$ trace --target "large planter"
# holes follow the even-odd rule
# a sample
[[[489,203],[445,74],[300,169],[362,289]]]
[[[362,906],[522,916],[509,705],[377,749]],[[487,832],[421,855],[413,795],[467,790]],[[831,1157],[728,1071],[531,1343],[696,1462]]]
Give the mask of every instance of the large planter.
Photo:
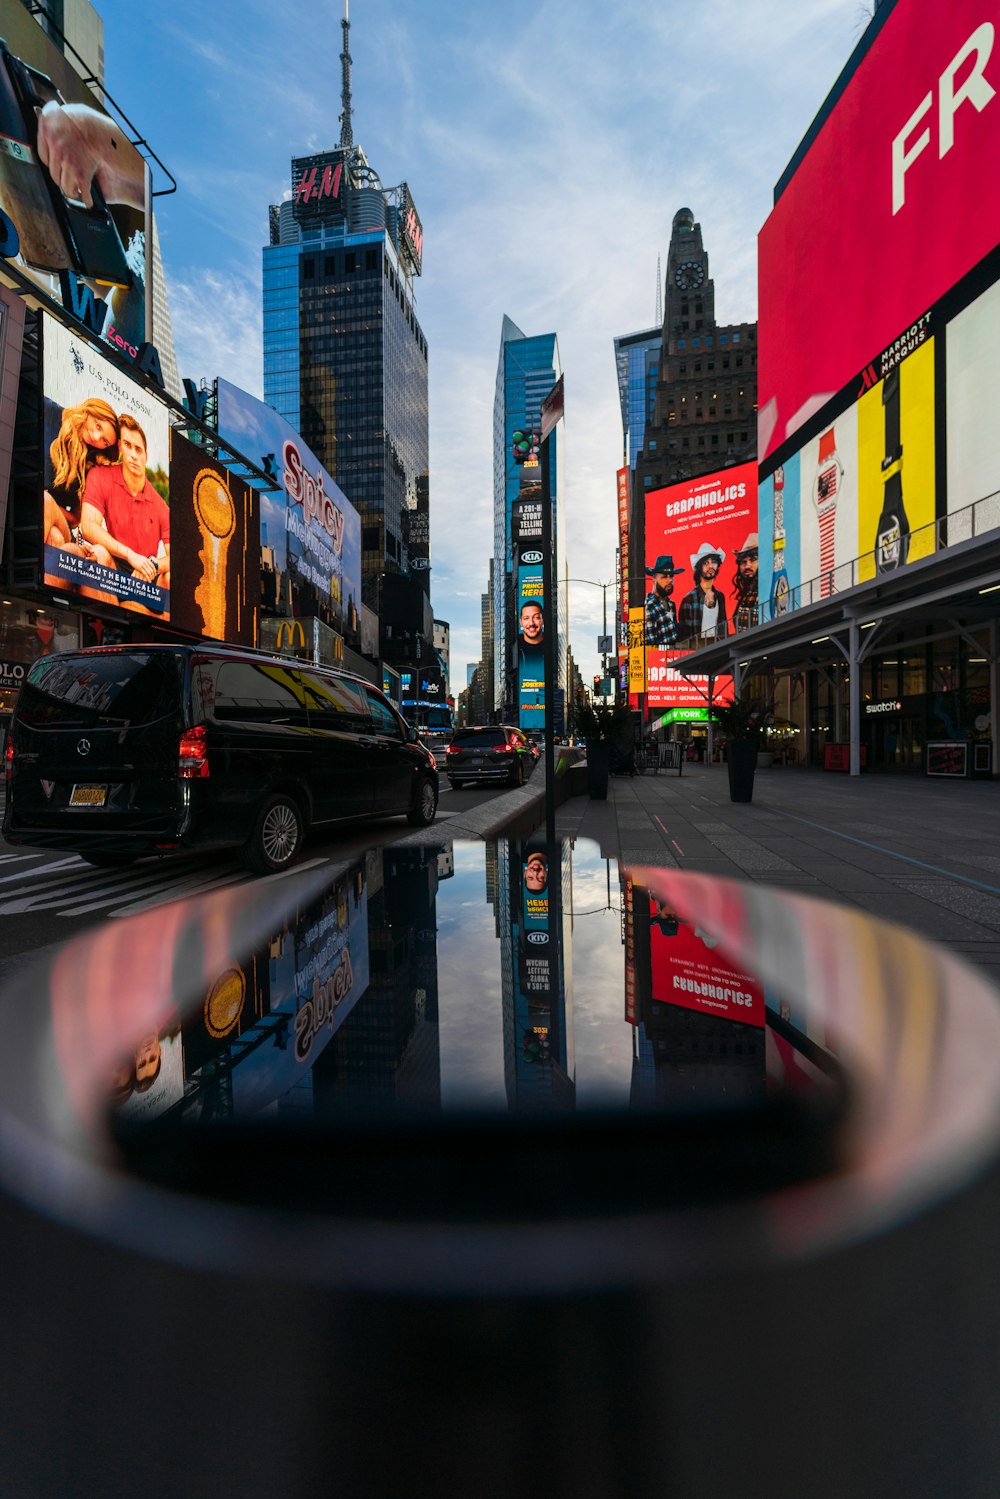
[[[757,746],[750,740],[730,740],[727,749],[727,759],[731,800],[735,802],[752,802],[757,753]]]
[[[611,750],[610,744],[605,741],[588,741],[586,747],[587,781],[589,798],[607,800]]]

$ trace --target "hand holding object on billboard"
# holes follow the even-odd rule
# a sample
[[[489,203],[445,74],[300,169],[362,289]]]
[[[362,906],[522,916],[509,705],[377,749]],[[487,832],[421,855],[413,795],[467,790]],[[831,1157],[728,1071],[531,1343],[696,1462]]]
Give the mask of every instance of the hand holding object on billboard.
[[[55,184],[65,196],[89,208],[93,206],[92,186],[96,180],[106,200],[142,210],[144,206],[145,182],[141,158],[112,119],[85,104],[62,104],[50,101],[38,113],[38,154]]]

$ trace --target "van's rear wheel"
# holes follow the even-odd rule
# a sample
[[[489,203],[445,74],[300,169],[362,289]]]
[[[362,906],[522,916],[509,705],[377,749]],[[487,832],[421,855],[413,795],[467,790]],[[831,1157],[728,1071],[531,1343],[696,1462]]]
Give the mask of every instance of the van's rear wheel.
[[[297,803],[287,795],[278,793],[268,799],[261,807],[252,833],[244,849],[244,859],[248,867],[256,873],[267,874],[285,869],[293,862],[301,847],[304,831],[303,816]]]
[[[437,787],[428,779],[423,779],[418,787],[414,806],[407,815],[409,823],[419,827],[428,826],[435,820],[438,798]]]

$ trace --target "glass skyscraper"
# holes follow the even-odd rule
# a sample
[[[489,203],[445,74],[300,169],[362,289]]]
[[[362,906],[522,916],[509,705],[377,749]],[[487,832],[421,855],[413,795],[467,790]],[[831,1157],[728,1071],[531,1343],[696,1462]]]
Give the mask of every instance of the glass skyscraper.
[[[540,427],[541,403],[562,373],[556,334],[552,333],[528,338],[506,315],[503,320],[494,405],[494,500],[493,655],[495,716],[502,722],[518,723],[517,619],[514,607],[515,583],[511,527],[512,507],[520,492],[521,470],[514,460],[512,438],[515,430]],[[563,423],[558,424],[549,439],[552,506],[552,576],[555,593],[557,627],[555,721],[560,732],[564,726],[567,639],[565,590],[559,586],[563,534],[559,456]]]
[[[646,426],[653,417],[662,346],[662,326],[644,331],[616,337],[614,341],[625,450],[625,462],[634,470],[637,455],[642,451]]]
[[[358,145],[343,144],[330,152],[292,160],[292,198],[270,209],[270,242],[263,251],[264,398],[302,435],[358,511],[362,521],[362,599],[370,608],[379,609],[378,578],[385,572],[412,573],[426,594],[429,590],[429,548],[422,530],[403,515],[426,506],[428,491],[428,349],[416,312],[413,284],[421,269],[422,229],[406,184],[385,190]]]

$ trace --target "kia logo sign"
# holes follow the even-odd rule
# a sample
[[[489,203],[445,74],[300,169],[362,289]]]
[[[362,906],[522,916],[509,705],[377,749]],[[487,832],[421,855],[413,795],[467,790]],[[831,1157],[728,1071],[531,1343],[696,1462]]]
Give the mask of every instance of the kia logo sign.
[[[543,555],[540,551],[534,550],[526,551],[521,554],[521,561],[526,564],[532,565],[539,564],[543,561]]]
[[[543,945],[548,943],[549,937],[547,932],[537,931],[531,931],[527,933],[527,941],[534,945]]]

